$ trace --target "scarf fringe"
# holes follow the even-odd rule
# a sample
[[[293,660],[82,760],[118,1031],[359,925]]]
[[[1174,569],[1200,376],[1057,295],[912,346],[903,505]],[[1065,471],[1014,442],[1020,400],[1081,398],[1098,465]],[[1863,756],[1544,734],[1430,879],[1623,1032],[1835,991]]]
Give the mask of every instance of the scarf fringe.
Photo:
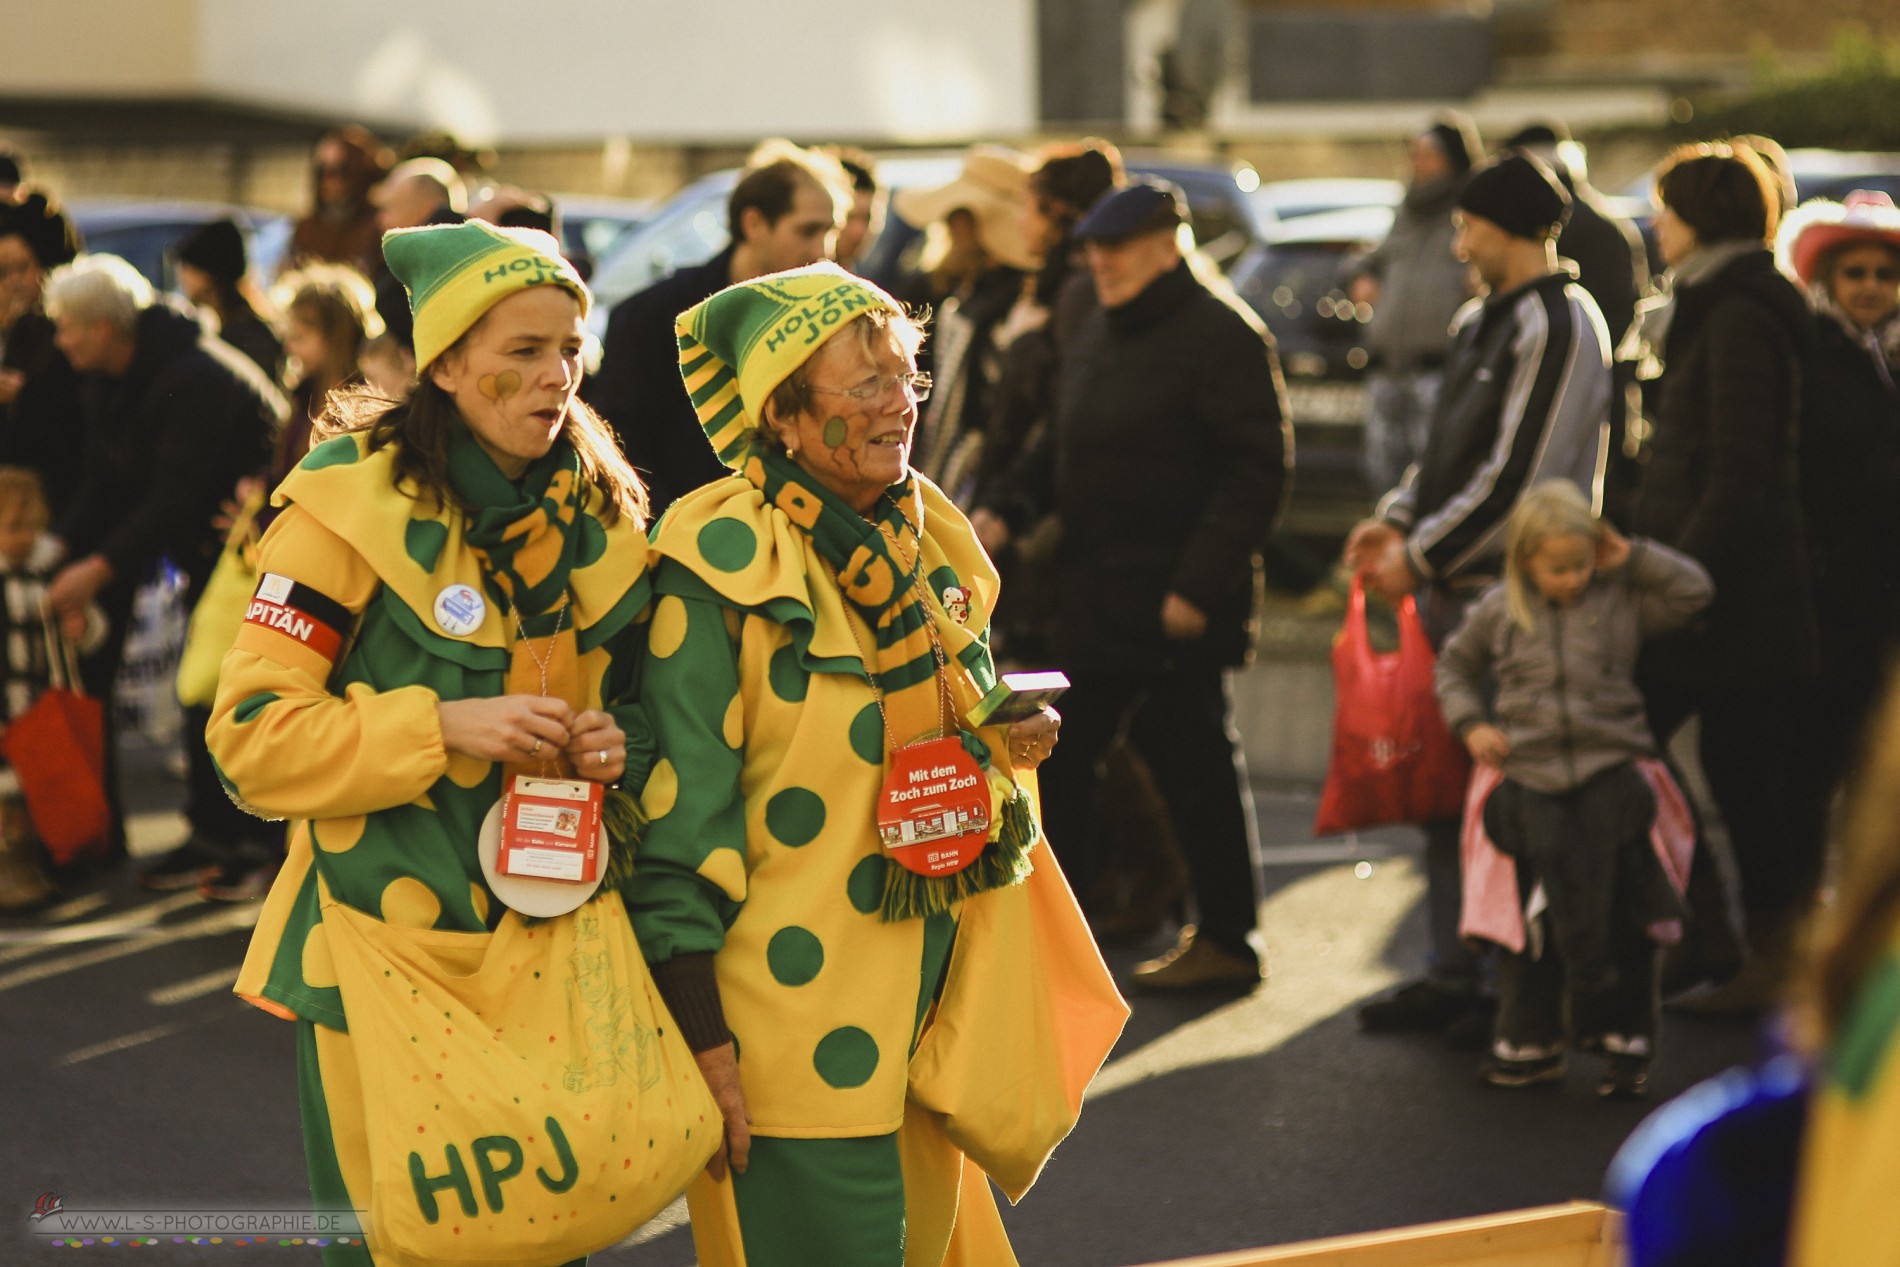
[[[1021,883],[1035,867],[1028,854],[1041,834],[1027,793],[1019,788],[1001,807],[1002,828],[997,837],[989,841],[974,863],[953,875],[932,877],[920,875],[894,863],[887,868],[879,918],[888,923],[949,913],[957,904],[976,894]]]

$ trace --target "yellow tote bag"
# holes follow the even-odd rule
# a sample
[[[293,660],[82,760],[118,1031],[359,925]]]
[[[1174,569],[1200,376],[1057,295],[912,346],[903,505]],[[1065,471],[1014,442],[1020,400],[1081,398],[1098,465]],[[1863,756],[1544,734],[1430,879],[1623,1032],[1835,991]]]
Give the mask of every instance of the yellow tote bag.
[[[565,916],[528,927],[511,910],[493,934],[403,929],[326,898],[321,929],[334,961],[360,1076],[369,1157],[366,1238],[378,1261],[551,1267],[618,1242],[662,1209],[700,1172],[721,1136],[722,1121],[694,1061],[653,986],[618,894],[609,892]]]
[[[252,527],[264,501],[261,493],[247,502],[235,516],[222,552],[192,610],[176,676],[176,695],[183,706],[209,708],[213,703],[222,662],[236,638],[257,583],[257,572],[251,558]]]
[[[1034,871],[1022,884],[975,895],[963,904],[949,972],[935,1016],[911,1061],[909,1095],[914,1104],[942,1115],[943,1132],[1015,1202],[1029,1190],[1049,1156],[1077,1122],[1085,1091],[1117,1040],[1129,1013],[1046,841],[1036,849]]]

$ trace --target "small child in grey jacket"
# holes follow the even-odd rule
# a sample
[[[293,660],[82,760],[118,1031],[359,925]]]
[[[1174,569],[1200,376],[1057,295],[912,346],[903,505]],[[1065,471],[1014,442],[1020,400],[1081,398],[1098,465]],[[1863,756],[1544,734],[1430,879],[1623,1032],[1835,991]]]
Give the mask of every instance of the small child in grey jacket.
[[[1650,841],[1657,796],[1637,763],[1658,755],[1633,673],[1642,641],[1686,624],[1713,597],[1712,582],[1698,563],[1652,541],[1626,539],[1596,518],[1575,484],[1552,480],[1527,492],[1507,525],[1504,580],[1478,599],[1440,653],[1435,682],[1446,720],[1480,765],[1495,767],[1504,776],[1482,809],[1484,834],[1515,863],[1527,935],[1523,952],[1502,954],[1494,1045],[1480,1073],[1493,1086],[1522,1087],[1564,1078],[1565,1016],[1575,1045],[1608,1057],[1600,1095],[1626,1097],[1643,1095],[1657,1027],[1657,948],[1649,926],[1681,916],[1680,903]]]

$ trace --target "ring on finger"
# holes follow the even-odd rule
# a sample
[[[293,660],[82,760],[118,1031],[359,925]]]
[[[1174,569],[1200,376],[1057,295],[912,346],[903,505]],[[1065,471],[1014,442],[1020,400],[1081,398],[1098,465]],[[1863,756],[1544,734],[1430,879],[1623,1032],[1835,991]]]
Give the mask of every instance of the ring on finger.
[[[530,752],[530,756],[534,757],[538,756],[541,750],[543,742],[540,738],[536,738]]]
[[[598,764],[605,766],[608,762],[608,752],[606,749],[598,750],[597,757]]]

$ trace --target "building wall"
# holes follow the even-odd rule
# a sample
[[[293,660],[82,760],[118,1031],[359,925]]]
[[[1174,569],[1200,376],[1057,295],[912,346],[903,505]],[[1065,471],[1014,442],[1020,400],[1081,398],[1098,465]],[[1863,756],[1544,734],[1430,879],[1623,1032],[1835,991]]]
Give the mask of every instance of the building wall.
[[[1036,0],[780,0],[769,7],[756,0],[572,0],[541,8],[484,0],[17,0],[8,19],[6,95],[74,97],[198,96],[340,118],[364,117],[418,127],[442,127],[485,143],[557,143],[620,136],[640,141],[705,143],[771,135],[900,143],[1029,131],[1037,119]]]

